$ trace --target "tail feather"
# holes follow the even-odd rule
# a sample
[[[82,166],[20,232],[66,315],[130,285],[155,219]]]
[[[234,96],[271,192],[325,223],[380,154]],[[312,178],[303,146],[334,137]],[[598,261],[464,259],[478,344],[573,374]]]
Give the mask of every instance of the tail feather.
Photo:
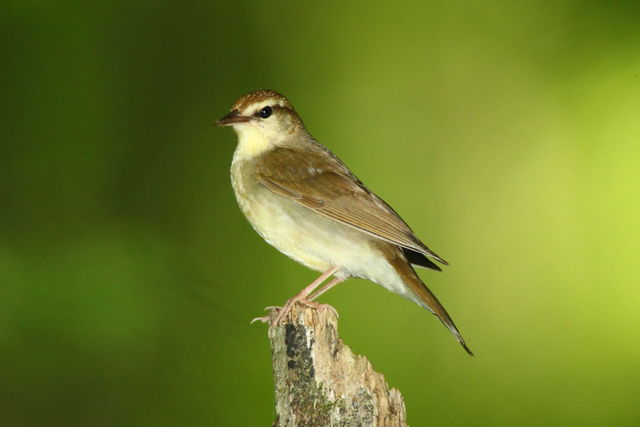
[[[450,316],[443,306],[435,296],[418,276],[409,263],[402,255],[398,254],[389,260],[389,261],[403,280],[409,287],[417,299],[415,301],[432,312],[452,333],[468,354],[473,356],[473,353],[466,344],[464,339]]]

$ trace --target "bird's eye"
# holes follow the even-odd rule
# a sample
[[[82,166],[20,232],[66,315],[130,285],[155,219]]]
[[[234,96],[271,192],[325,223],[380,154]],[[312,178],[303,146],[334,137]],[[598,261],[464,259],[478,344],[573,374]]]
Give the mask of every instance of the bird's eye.
[[[272,108],[269,106],[267,106],[263,108],[258,112],[259,117],[260,117],[263,119],[265,119],[271,116],[272,114]]]

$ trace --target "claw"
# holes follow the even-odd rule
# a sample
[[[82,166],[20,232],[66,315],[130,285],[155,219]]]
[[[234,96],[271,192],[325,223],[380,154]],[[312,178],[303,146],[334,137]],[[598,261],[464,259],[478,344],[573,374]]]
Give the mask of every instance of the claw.
[[[257,317],[250,321],[250,325],[258,321],[265,323],[269,322],[271,316],[269,315],[265,316]]]
[[[344,279],[342,278],[334,278],[315,294],[309,297],[315,289],[327,279],[339,271],[339,267],[332,266],[306,287],[297,294],[288,300],[283,307],[269,306],[264,309],[272,311],[268,316],[264,316],[253,319],[251,323],[259,320],[264,323],[269,322],[271,329],[281,324],[290,311],[293,306],[298,303],[317,309],[324,309],[329,308],[338,316],[337,312],[333,307],[323,304],[315,303],[311,301],[319,296]]]
[[[269,323],[274,314],[279,312],[282,308],[283,307],[275,306],[269,306],[264,308],[265,311],[271,311],[268,315],[256,317],[250,321],[250,325],[258,321],[262,322],[263,323]]]
[[[280,308],[277,313],[271,313],[275,316],[271,319],[270,326],[275,327],[285,322],[284,320],[291,310],[296,303],[318,310],[330,310],[338,317],[340,316],[335,308],[328,304],[323,304],[308,300],[307,298],[295,298],[288,300],[284,307]]]
[[[284,307],[274,306],[265,307],[265,311],[270,309],[271,313],[267,315],[254,318],[249,322],[252,324],[258,321],[265,323],[269,323],[271,327],[276,327],[281,324],[282,324],[285,318],[296,303],[318,310],[331,310],[336,317],[339,318],[339,314],[335,308],[328,304],[324,304],[311,301],[305,298],[287,301]]]
[[[340,317],[338,311],[332,306],[328,304],[321,304],[320,310],[321,309],[327,309],[331,310],[336,317],[336,318],[340,319],[338,318]]]

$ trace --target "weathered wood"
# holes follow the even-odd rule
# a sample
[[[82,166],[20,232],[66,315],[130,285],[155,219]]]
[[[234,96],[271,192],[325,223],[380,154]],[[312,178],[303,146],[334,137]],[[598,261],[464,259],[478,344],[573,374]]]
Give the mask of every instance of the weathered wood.
[[[336,313],[329,309],[317,309],[296,305],[283,325],[270,329],[270,336],[275,386],[276,412],[275,426],[406,426],[406,412],[401,394],[398,390],[389,388],[382,374],[375,372],[369,361],[363,356],[356,355],[338,338]]]

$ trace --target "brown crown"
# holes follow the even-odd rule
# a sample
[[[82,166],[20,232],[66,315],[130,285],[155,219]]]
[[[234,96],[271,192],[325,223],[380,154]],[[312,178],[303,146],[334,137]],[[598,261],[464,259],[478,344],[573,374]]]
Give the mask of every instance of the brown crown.
[[[284,106],[292,110],[294,109],[286,97],[273,90],[267,89],[262,89],[260,90],[253,91],[244,95],[234,102],[231,108],[233,110],[244,111],[249,106],[253,104],[269,100],[277,101]]]

